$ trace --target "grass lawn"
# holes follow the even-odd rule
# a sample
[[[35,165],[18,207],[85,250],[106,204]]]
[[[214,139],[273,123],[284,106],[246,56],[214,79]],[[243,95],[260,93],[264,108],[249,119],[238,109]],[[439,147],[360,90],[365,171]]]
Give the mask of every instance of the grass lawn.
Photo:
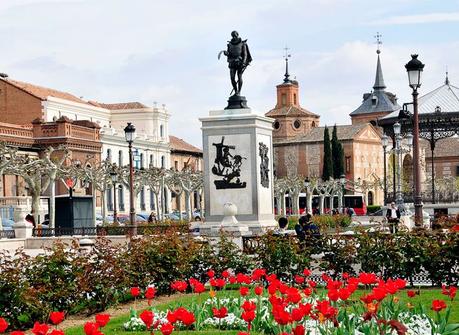
[[[413,298],[408,298],[406,294],[406,290],[401,291],[397,296],[402,304],[410,303],[416,306],[422,304],[429,315],[433,316],[434,312],[430,310],[432,300],[438,299],[443,300],[451,307],[450,323],[459,323],[459,304],[457,296],[454,302],[448,300],[446,296],[442,295],[440,289],[422,289],[420,295]],[[102,331],[106,335],[130,334],[131,335],[141,334],[146,335],[147,331],[137,332],[126,332],[123,328],[123,323],[129,320],[129,315],[125,314],[117,317],[114,317]],[[171,307],[183,306],[186,307],[193,302],[201,302],[209,298],[208,293],[204,293],[198,296],[185,295],[165,304],[156,305],[154,308],[157,310],[166,310]],[[238,331],[228,331],[207,330],[203,331],[174,331],[174,334],[191,334],[195,335],[200,334],[214,334],[217,332],[220,334],[237,335]],[[66,335],[84,335],[83,326],[65,329]],[[239,291],[218,292],[219,297],[238,297]],[[362,290],[357,290],[350,299],[356,300],[365,292]],[[250,332],[254,335],[258,335],[256,332]],[[88,320],[94,320],[94,318],[88,318]]]

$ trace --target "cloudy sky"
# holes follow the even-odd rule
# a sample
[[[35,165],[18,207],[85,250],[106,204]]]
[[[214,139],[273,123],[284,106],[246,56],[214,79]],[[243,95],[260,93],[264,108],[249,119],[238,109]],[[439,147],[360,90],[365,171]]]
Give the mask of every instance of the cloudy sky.
[[[217,59],[217,53],[225,47],[231,31],[235,29],[248,41],[254,61],[246,71],[243,92],[252,108],[262,115],[275,105],[275,85],[282,81],[284,69],[283,48],[288,46],[292,55],[290,62],[291,73],[300,83],[300,104],[321,116],[321,124],[350,123],[348,114],[360,104],[363,93],[369,91],[373,85],[376,59],[374,34],[382,33],[382,63],[387,89],[397,94],[401,103],[410,100],[410,94],[404,66],[412,53],[419,53],[419,58],[426,64],[421,94],[437,87],[443,83],[447,66],[452,84],[459,84],[459,0],[428,1],[416,0],[353,1],[349,0],[249,0],[243,1],[193,0],[0,0],[0,72],[5,72],[12,78],[70,92],[85,99],[109,103],[113,102],[138,101],[151,105],[155,101],[166,104],[171,114],[170,132],[201,147],[200,117],[207,115],[208,111],[223,108],[230,90],[226,61]]]

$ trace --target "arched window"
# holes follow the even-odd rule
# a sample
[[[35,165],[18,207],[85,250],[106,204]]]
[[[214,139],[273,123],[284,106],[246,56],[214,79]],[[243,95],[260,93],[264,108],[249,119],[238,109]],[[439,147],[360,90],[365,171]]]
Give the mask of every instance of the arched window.
[[[150,154],[150,159],[149,164],[150,166],[154,166],[153,158],[153,154]]]
[[[160,125],[160,137],[163,138],[164,136],[164,126],[162,125]]]
[[[144,155],[142,152],[140,155],[140,168],[144,168]]]
[[[370,206],[373,205],[374,200],[373,197],[373,193],[374,192],[370,191],[368,193],[368,204],[366,204]]]
[[[165,156],[163,156],[165,155],[161,156],[161,168],[165,168],[166,167]]]

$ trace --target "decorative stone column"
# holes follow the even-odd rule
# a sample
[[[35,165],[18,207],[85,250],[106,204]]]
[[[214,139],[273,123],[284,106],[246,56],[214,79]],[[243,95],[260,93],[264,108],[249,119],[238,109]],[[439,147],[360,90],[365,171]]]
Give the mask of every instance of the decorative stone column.
[[[258,234],[277,225],[274,218],[273,177],[272,119],[252,113],[251,109],[247,108],[211,111],[208,117],[201,118],[203,137],[204,177],[204,187],[206,215],[206,222],[202,224],[200,230],[203,235],[209,234],[211,230],[215,231],[221,229],[231,231],[230,226],[246,226],[252,234]],[[237,223],[230,224],[226,222],[222,224],[225,214],[225,206],[228,202],[237,208]]]

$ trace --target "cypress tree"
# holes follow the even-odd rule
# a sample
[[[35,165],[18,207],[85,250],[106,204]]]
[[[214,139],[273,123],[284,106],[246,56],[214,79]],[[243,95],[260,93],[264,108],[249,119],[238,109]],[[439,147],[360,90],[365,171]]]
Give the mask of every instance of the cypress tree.
[[[323,143],[324,147],[324,158],[323,165],[322,178],[324,181],[329,180],[330,177],[333,177],[333,162],[331,148],[330,138],[328,128],[329,127],[325,126],[324,133],[324,139]]]
[[[333,178],[335,179],[339,179],[341,175],[345,174],[344,173],[344,150],[342,145],[339,141],[337,135],[337,130],[336,123],[333,128],[332,134],[331,147],[333,166]]]
[[[331,151],[333,159],[332,158],[333,168],[333,178],[335,179],[339,179],[340,175],[340,171],[339,167],[340,163],[338,162],[341,160],[337,159],[340,157],[340,147],[337,136],[337,130],[336,123],[333,128],[332,134],[331,145]]]

